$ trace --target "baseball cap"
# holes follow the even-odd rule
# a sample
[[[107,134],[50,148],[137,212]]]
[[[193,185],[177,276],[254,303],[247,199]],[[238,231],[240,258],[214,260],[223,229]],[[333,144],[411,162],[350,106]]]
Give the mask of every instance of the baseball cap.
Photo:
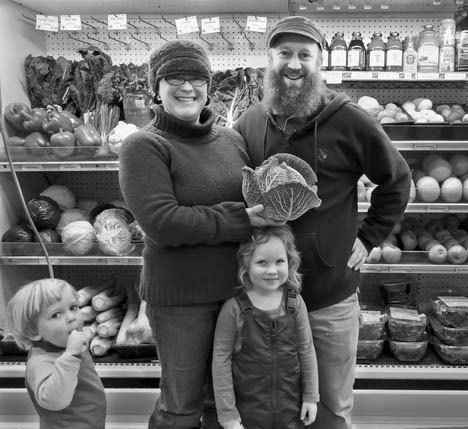
[[[273,46],[278,37],[283,34],[298,34],[309,38],[319,45],[321,50],[323,50],[324,41],[324,37],[320,29],[316,26],[313,23],[310,19],[302,16],[288,16],[277,22],[270,31],[267,40],[267,45],[269,48]]]

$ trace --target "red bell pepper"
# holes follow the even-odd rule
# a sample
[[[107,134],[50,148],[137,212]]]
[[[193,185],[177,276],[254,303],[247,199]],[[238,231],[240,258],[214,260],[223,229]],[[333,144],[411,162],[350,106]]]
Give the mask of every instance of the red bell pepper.
[[[76,140],[73,132],[60,129],[58,133],[53,134],[50,139],[50,148],[53,153],[60,157],[66,157],[70,156],[74,153],[76,144]]]
[[[47,137],[44,133],[38,132],[32,132],[32,133],[28,135],[25,139],[25,141],[24,146],[30,148],[45,147],[49,146],[49,142],[48,135]]]
[[[24,118],[23,125],[26,131],[33,132],[44,132],[42,127],[45,120],[47,116],[47,110],[43,108],[33,108],[30,112],[23,114]]]
[[[73,132],[74,127],[70,118],[66,115],[52,106],[48,106],[46,118],[42,126],[44,131],[49,134],[53,134],[57,133],[61,130],[69,132]]]
[[[99,133],[95,127],[91,124],[84,124],[75,128],[74,132],[77,142],[77,146],[101,146],[102,142],[101,137]]]
[[[83,122],[75,115],[71,112],[64,110],[60,112],[62,113],[61,114],[67,117],[71,120],[73,128],[75,129],[77,127],[83,124]]]
[[[19,147],[24,146],[25,142],[25,138],[20,137],[16,136],[11,136],[6,139],[6,145],[10,147]]]
[[[23,123],[25,119],[25,115],[30,113],[30,107],[23,103],[17,102],[15,103],[11,103],[6,106],[4,114],[4,117],[7,123],[16,131],[24,132],[27,131],[24,127]]]

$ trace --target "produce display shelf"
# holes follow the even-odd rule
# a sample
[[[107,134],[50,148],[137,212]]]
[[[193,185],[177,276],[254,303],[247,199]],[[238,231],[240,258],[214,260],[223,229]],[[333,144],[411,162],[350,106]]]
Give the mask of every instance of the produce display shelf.
[[[406,208],[405,213],[468,213],[468,203],[452,203],[436,202],[434,203],[409,203]],[[358,202],[358,212],[366,212],[371,204],[368,202]]]
[[[432,349],[428,348],[427,353],[420,362],[400,362],[387,351],[375,361],[358,361],[356,372],[356,379],[380,379],[425,380],[468,380],[468,365],[448,365],[441,361]],[[161,368],[158,360],[144,359],[137,359],[124,361],[113,352],[105,357],[94,359],[97,371],[100,377],[107,378],[159,378],[161,374]],[[15,378],[23,378],[25,373],[25,355],[21,356],[0,356],[0,377]]]
[[[43,171],[74,171],[72,172],[81,171],[118,171],[119,167],[119,163],[118,160],[95,161],[92,160],[88,161],[83,161],[75,162],[77,161],[47,162],[13,162],[13,166],[16,171],[26,172]],[[10,165],[6,162],[0,162],[0,171],[11,171]]]
[[[129,255],[119,256],[103,255],[97,243],[88,255],[82,256],[75,256],[67,254],[62,244],[47,244],[51,265],[112,265],[116,266],[143,265],[142,251],[144,244],[140,242],[135,244],[134,248]],[[468,263],[460,265],[448,264],[431,264],[427,258],[427,251],[403,251],[400,263],[388,264],[365,264],[361,269],[362,273],[457,273],[468,273]],[[48,263],[38,243],[0,243],[0,263],[6,265],[44,265]]]
[[[439,83],[448,82],[455,83],[459,82],[466,83],[468,82],[468,72],[453,72],[431,73],[417,73],[399,72],[377,71],[322,71],[322,78],[330,84],[339,84],[343,82],[376,81],[381,82],[435,82]]]
[[[143,261],[141,256],[143,248],[143,243],[139,242],[134,244],[134,248],[128,255],[118,256],[104,254],[100,249],[99,244],[95,244],[91,250],[85,256],[78,256],[70,255],[64,248],[63,244],[58,243],[50,244],[46,244],[46,248],[49,254],[49,258],[52,265],[142,265]],[[0,263],[7,265],[44,265],[48,263],[43,253],[39,243],[0,243]]]
[[[455,151],[468,150],[468,140],[392,140],[392,142],[397,149],[401,151]]]

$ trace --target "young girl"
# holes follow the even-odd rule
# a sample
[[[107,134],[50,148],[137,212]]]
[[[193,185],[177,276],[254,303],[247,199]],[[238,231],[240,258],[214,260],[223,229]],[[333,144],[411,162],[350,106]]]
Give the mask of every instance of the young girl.
[[[106,401],[103,385],[95,370],[93,362],[88,350],[88,340],[82,331],[83,323],[77,301],[76,292],[70,284],[62,280],[54,279],[41,279],[25,285],[12,297],[7,306],[7,326],[19,346],[30,350],[27,359],[25,380],[28,393],[39,416],[41,429],[105,429]]]
[[[317,405],[319,399],[317,365],[306,307],[300,295],[299,255],[294,246],[294,238],[288,226],[255,229],[250,243],[241,245],[238,252],[239,276],[243,288],[240,294],[228,300],[222,308],[216,325],[213,355],[213,373],[215,397],[219,420],[225,429],[278,429],[303,428],[315,420]]]

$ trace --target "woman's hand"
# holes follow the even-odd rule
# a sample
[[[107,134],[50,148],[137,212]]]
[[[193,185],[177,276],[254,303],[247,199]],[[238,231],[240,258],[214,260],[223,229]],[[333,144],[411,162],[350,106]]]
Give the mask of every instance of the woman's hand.
[[[249,218],[251,226],[258,228],[269,226],[280,226],[285,224],[285,222],[275,221],[269,220],[261,216],[260,214],[264,209],[264,207],[261,203],[252,207],[246,209],[247,214]]]
[[[306,426],[309,425],[315,421],[317,412],[317,405],[316,403],[308,402],[303,402],[302,404],[300,417],[303,422]]]

